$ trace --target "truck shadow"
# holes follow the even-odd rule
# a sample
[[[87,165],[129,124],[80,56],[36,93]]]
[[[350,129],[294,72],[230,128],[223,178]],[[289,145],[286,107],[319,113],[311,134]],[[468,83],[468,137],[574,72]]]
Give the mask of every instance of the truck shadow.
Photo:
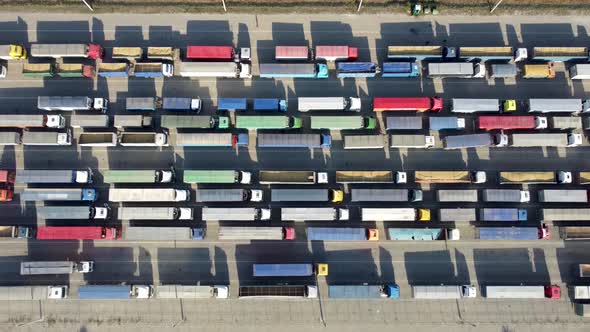
[[[544,250],[540,248],[516,248],[494,249],[473,249],[473,258],[475,266],[475,272],[479,285],[511,285],[523,283],[530,285],[548,285],[551,283]],[[521,282],[514,282],[518,280]]]
[[[409,285],[437,285],[441,284],[450,285],[460,285],[469,284],[470,278],[465,257],[463,253],[455,249],[453,258],[449,250],[443,250],[424,252],[406,252],[404,256],[406,276]]]

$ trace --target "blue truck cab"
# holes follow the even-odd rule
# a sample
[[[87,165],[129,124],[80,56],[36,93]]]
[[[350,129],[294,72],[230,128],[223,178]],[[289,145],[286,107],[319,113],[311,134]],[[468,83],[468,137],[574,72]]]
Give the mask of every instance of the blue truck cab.
[[[98,194],[95,189],[89,188],[83,188],[82,191],[82,198],[81,196],[82,201],[91,201],[93,202],[97,200],[98,198]]]
[[[193,228],[192,230],[192,234],[193,240],[204,240],[206,235],[206,229],[204,228]]]

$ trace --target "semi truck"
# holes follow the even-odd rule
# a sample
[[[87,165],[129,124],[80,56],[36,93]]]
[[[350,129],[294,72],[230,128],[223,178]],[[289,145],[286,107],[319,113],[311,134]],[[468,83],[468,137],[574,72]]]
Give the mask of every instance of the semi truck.
[[[387,137],[380,135],[345,135],[344,138],[344,149],[383,149],[387,144]]]
[[[256,111],[287,112],[287,101],[283,99],[265,98],[255,98],[253,101],[253,110]]]
[[[173,181],[175,176],[175,173],[173,169],[163,169],[161,170],[105,170],[102,172],[103,178],[103,182],[108,183],[169,183]]]
[[[512,184],[516,183],[523,184],[567,184],[572,183],[572,173],[565,171],[501,171],[499,174],[499,184]]]
[[[219,229],[219,240],[295,240],[295,231],[293,227],[244,227],[222,226]]]
[[[388,46],[387,51],[387,59],[397,59],[401,58],[405,59],[428,60],[438,60],[442,58],[448,51],[446,47],[442,46]]]
[[[310,49],[306,46],[275,46],[275,60],[279,61],[284,60],[298,60],[305,61],[314,57],[312,53],[310,57]]]
[[[535,60],[558,61],[588,60],[589,54],[587,47],[533,47],[533,54],[532,58]]]
[[[52,189],[26,188],[19,195],[21,201],[96,201],[98,197],[98,193],[94,189],[88,188],[66,188],[58,189],[56,188]]]
[[[437,202],[478,202],[478,193],[476,189],[460,189],[456,190],[436,190],[437,198]]]
[[[328,276],[328,264],[319,263],[321,264],[253,264],[252,269],[254,277],[307,277],[316,275],[319,276]]]
[[[118,240],[121,236],[120,231],[114,227],[90,226],[37,226],[36,239],[39,240]]]
[[[476,121],[478,128],[486,131],[499,130],[511,130],[534,129],[547,129],[547,117],[527,116],[479,116]]]
[[[487,112],[491,112],[500,113],[500,101],[497,99],[473,99],[453,98],[451,101],[451,112],[456,113],[468,113]]]
[[[541,239],[546,240],[550,238],[550,232],[548,228],[544,223],[538,227],[477,227],[475,235],[476,239],[487,240],[537,240]]]
[[[259,66],[259,74],[261,78],[314,78],[323,79],[328,78],[329,74],[328,68],[326,64],[318,63],[261,63]]]
[[[324,184],[328,183],[328,172],[302,171],[270,171],[260,170],[259,173],[259,184]]]
[[[151,147],[155,146],[160,147],[164,147],[169,145],[167,133],[147,132],[128,132],[124,131],[119,134],[119,143],[121,146],[142,147]]]
[[[392,171],[336,171],[336,182],[345,184],[360,183],[395,183],[401,184],[407,182],[407,173],[399,171],[396,172]],[[395,173],[395,179],[393,178]]]
[[[150,206],[146,207],[132,207],[124,206],[122,207],[118,207],[117,212],[117,219],[120,220],[193,220],[193,209],[185,207],[154,207]]]
[[[570,77],[570,79],[575,80],[577,80],[590,79],[590,64],[574,64],[574,65],[570,67],[569,71]]]
[[[415,171],[415,181],[418,183],[485,183],[487,179],[485,171]]]
[[[97,76],[106,78],[117,77],[128,77],[130,72],[131,68],[128,63],[119,62],[113,63],[99,62],[97,69]]]
[[[236,118],[235,128],[244,129],[298,129],[302,127],[302,121],[300,118],[289,116],[275,116],[253,115],[237,115]]]
[[[392,134],[390,141],[390,148],[431,148],[435,146],[435,140],[434,136],[416,135],[402,135]]]
[[[153,297],[153,286],[149,285],[81,285],[78,290],[78,297],[82,300],[116,300],[139,299],[148,299]]]
[[[144,127],[150,127],[152,124],[152,116],[136,115],[114,115],[114,128],[130,128],[135,127],[139,128]],[[165,117],[165,115],[162,115],[161,118]]]
[[[174,74],[174,68],[172,64],[163,63],[159,62],[143,62],[133,64],[131,69],[134,77],[152,78],[159,77],[172,77]]]
[[[437,112],[441,111],[443,108],[443,100],[438,97],[373,97],[373,112],[395,111],[426,112],[426,111]]]
[[[77,141],[79,146],[98,147],[96,146],[109,147],[116,146],[118,141],[117,134],[112,132],[82,132],[79,136]]]
[[[542,63],[533,63],[525,64],[524,67],[523,78],[528,79],[551,79],[555,78],[555,67],[553,62],[546,62]]]
[[[573,227],[569,226],[567,227],[560,227],[559,231],[560,233],[560,237],[564,240],[586,240],[590,239],[590,227],[583,227],[585,226],[577,227]]]
[[[509,208],[483,208],[479,210],[480,214],[480,221],[501,222],[524,222],[528,220],[528,215],[526,209]]]
[[[317,286],[305,285],[271,285],[267,286],[258,285],[254,286],[239,286],[238,291],[238,299],[276,299],[305,298],[314,299],[318,297],[318,293]]]
[[[561,292],[560,287],[556,285],[540,286],[528,286],[524,285],[512,286],[492,286],[486,285],[483,287],[484,297],[494,299],[544,299],[542,298],[559,299],[561,296]]]
[[[404,61],[402,62],[383,62],[382,67],[381,73],[382,73],[381,77],[416,77],[420,76],[420,72],[418,63],[414,61]]]
[[[447,136],[443,138],[443,148],[446,150],[458,149],[477,148],[482,147],[501,146],[505,146],[507,140],[506,135],[500,134],[493,136],[488,133],[481,133],[479,134],[455,135],[451,136]]]
[[[98,207],[100,206],[36,206],[36,217],[43,219],[61,219],[65,220],[82,219],[91,219],[95,220],[100,219],[107,219],[109,212],[108,206]]]
[[[73,128],[105,128],[110,126],[109,116],[105,114],[97,114],[93,115],[85,114],[80,114],[76,113],[71,116],[70,122],[70,126]]]
[[[37,275],[60,274],[89,273],[93,271],[94,263],[93,261],[82,261],[78,262],[66,261],[32,261],[30,262],[21,262],[20,269],[20,275]]]
[[[461,130],[465,128],[465,119],[454,116],[444,116],[440,117],[429,117],[429,126],[430,130],[440,131],[441,130]]]
[[[250,184],[252,176],[250,172],[241,171],[233,170],[184,170],[183,175],[183,183],[196,184],[210,183],[215,184],[234,184],[232,183]]]
[[[228,62],[181,62],[179,73],[181,77],[201,77],[224,78],[234,78],[247,79],[252,77],[251,69],[251,65],[246,63]]]
[[[336,62],[336,74],[337,78],[355,78],[362,77],[368,78],[375,77],[380,71],[380,69],[376,63],[366,62]]]
[[[39,115],[13,114],[3,114],[0,118],[0,127],[32,128],[54,128],[61,129],[65,127],[65,118],[60,115]]]
[[[271,210],[268,208],[222,208],[202,207],[202,221],[249,221],[266,220],[270,220],[271,214]]]
[[[416,299],[430,299],[435,300],[450,299],[473,298],[477,297],[477,292],[475,287],[470,285],[435,285],[431,286],[412,286],[412,297]]]
[[[30,49],[30,53],[32,57],[51,58],[79,58],[102,59],[104,55],[104,49],[101,45],[94,43],[87,44],[31,44]]]
[[[50,77],[54,77],[56,69],[54,64],[50,63],[24,63],[22,66],[22,75],[26,77],[43,78]]]
[[[349,46],[329,46],[319,45],[315,47],[315,60],[336,61],[343,61],[341,60],[353,61],[358,58],[358,48]]]
[[[546,189],[538,191],[539,202],[544,203],[588,203],[588,194],[587,190],[583,190],[569,189],[565,190],[557,189]]]
[[[261,202],[263,199],[263,191],[258,189],[196,189],[196,202],[242,202],[246,201],[257,202]]]
[[[311,123],[310,128],[313,129],[344,130],[363,129],[375,129],[376,125],[376,121],[374,117],[358,116],[310,116]]]
[[[573,98],[551,99],[543,98],[545,99],[535,98],[531,98],[528,102],[529,107],[528,112],[534,112],[549,113],[553,112],[558,113],[578,113],[588,108],[586,105],[583,106],[582,100]]]
[[[467,223],[477,220],[476,216],[476,212],[475,208],[440,208],[439,211],[439,221],[442,222]]]
[[[18,301],[41,300],[39,301],[48,300],[58,300],[68,298],[68,286],[0,286],[0,300],[7,301]]]
[[[183,129],[187,128],[194,129],[225,129],[229,128],[229,117],[223,116],[194,115],[167,115],[165,114],[160,117],[160,126],[164,128],[173,129]]]
[[[541,133],[537,134],[515,134],[509,135],[509,146],[516,147],[573,147],[581,145],[583,142],[582,134],[551,133]]]
[[[430,209],[425,209],[421,208],[417,209],[413,208],[367,208],[363,207],[361,210],[361,220],[364,221],[419,221],[423,222],[430,221]]]
[[[331,145],[331,138],[330,134],[321,133],[311,134],[291,134],[269,133],[260,133],[257,137],[258,141],[256,145],[260,148],[329,148]]]
[[[518,189],[483,189],[483,200],[486,202],[502,202],[509,203],[507,202],[520,203],[526,203],[530,202],[530,191],[526,190],[526,191]]]
[[[349,210],[345,208],[317,207],[281,207],[281,221],[306,221],[308,220],[313,221],[344,221],[349,220]]]
[[[16,170],[15,182],[27,184],[32,183],[93,183],[93,172],[89,169],[87,170]]]
[[[42,110],[49,111],[99,111],[105,114],[108,109],[108,100],[105,98],[94,98],[83,96],[39,96],[37,100],[37,107]]]
[[[23,145],[40,146],[68,146],[72,144],[71,131],[34,131],[24,130],[23,132],[21,141]]]
[[[387,228],[389,240],[404,241],[425,241],[448,240],[454,241],[460,239],[460,232],[458,229],[436,228]]]
[[[422,190],[416,189],[380,189],[376,188],[370,189],[358,189],[354,188],[350,190],[351,194],[351,202],[417,202],[422,201],[423,194]]]
[[[590,209],[586,208],[542,208],[542,220],[547,221],[584,221],[588,220],[590,213]]]
[[[212,286],[198,285],[158,285],[156,287],[155,298],[160,299],[205,299],[209,298],[226,299],[229,297],[229,287],[226,285],[216,285]]]
[[[418,116],[397,116],[393,117],[386,117],[386,130],[419,130],[423,129],[423,121],[422,117]]]
[[[185,112],[200,112],[202,107],[202,102],[200,98],[193,98],[171,97],[162,97],[162,108],[164,111]]]
[[[344,199],[344,192],[339,189],[271,189],[271,202],[324,202],[341,203]]]
[[[434,78],[439,77],[443,78],[447,77],[464,78],[485,78],[486,72],[485,65],[482,63],[460,62],[442,62],[440,63],[428,63],[428,76]]]
[[[360,98],[352,97],[298,97],[298,111],[302,112],[315,111],[349,111],[360,112],[361,108],[361,102]]]
[[[112,202],[178,202],[189,201],[190,197],[190,190],[167,188],[111,188],[109,191],[109,201]]]
[[[378,241],[379,237],[378,230],[369,228],[358,228],[336,227],[307,227],[307,237],[309,241]]]
[[[144,227],[135,226],[131,227],[126,227],[123,238],[128,241],[182,241],[203,240],[205,237],[205,229],[201,228],[181,227]]]
[[[0,226],[0,238],[4,239],[9,238],[27,239],[33,237],[34,233],[32,228],[24,226]]]
[[[176,146],[187,147],[231,147],[248,146],[248,134],[239,134],[235,135],[230,133],[178,133],[176,136]]]
[[[388,298],[395,299],[399,298],[400,294],[399,286],[392,284],[386,284],[384,285],[328,285],[328,298],[333,299],[371,299]]]
[[[574,130],[582,128],[582,117],[566,116],[558,116],[549,118],[550,128],[555,129],[565,130],[569,129]]]

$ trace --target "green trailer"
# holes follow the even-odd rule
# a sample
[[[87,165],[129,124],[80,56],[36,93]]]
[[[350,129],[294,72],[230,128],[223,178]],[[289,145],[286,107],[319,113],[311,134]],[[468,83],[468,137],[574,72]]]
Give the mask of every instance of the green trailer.
[[[106,170],[102,173],[103,175],[103,182],[106,183],[154,183],[156,178],[156,170]]]
[[[75,78],[80,77],[86,77],[90,78],[94,77],[95,71],[94,67],[89,65],[79,64],[62,63],[57,65],[57,75],[61,77]]]
[[[41,64],[41,63],[37,64],[25,63],[23,66],[22,75],[28,77],[53,77],[55,73],[55,66],[51,63],[45,63]]]
[[[376,121],[374,117],[367,117],[354,115],[352,116],[311,116],[311,129],[325,129],[336,130],[359,129],[374,129],[376,125]]]
[[[247,116],[237,115],[236,118],[236,123],[235,127],[242,129],[279,129],[292,128],[294,129],[302,127],[302,122],[300,118],[288,116],[263,116],[257,115],[251,116]]]
[[[183,177],[183,182],[188,184],[199,183],[207,183],[224,184],[239,183],[241,177],[240,172],[233,170],[184,170]]]
[[[190,115],[161,115],[160,126],[164,128],[172,129],[176,128],[211,129],[216,128],[221,129],[225,129],[229,128],[229,117],[223,116]]]

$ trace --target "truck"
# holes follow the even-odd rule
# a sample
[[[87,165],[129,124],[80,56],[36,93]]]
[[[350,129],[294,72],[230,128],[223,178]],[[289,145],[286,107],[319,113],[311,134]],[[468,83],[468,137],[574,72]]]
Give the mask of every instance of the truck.
[[[451,112],[456,113],[465,113],[488,112],[500,112],[500,101],[497,99],[471,99],[453,98],[451,101]]]
[[[305,298],[314,299],[318,297],[318,291],[317,286],[305,285],[271,285],[267,286],[259,285],[254,286],[239,286],[238,291],[238,299],[276,299]]]
[[[242,202],[246,201],[257,202],[261,202],[263,199],[263,191],[258,189],[196,189],[196,202]]]
[[[351,202],[409,202],[407,201],[416,202],[422,201],[423,194],[422,190],[416,189],[381,189],[377,188],[369,189],[360,189],[354,188],[350,190],[351,194]]]
[[[423,129],[423,118],[420,116],[396,116],[392,117],[386,117],[386,130],[419,130]]]
[[[516,64],[512,63],[493,63],[490,67],[491,71],[490,72],[490,77],[493,78],[515,78],[518,74],[518,70]]]
[[[435,146],[435,140],[434,136],[416,135],[402,135],[392,134],[390,141],[390,148],[431,148]]]
[[[281,210],[281,221],[305,221],[309,220],[314,221],[344,221],[349,220],[349,210],[345,208],[317,207],[283,207]]]
[[[470,285],[434,285],[430,286],[424,285],[426,286],[412,286],[412,297],[416,299],[428,299],[437,300],[450,299],[473,298],[477,297],[477,292],[475,287]]]
[[[108,109],[108,100],[105,98],[92,98],[84,96],[39,96],[37,102],[37,107],[42,110],[49,111],[99,111],[105,114]]]
[[[428,77],[436,78],[437,77],[446,78],[444,77],[467,78],[485,78],[486,74],[485,66],[483,63],[461,62],[442,62],[440,63],[428,63]]]
[[[457,149],[476,148],[480,147],[501,146],[505,146],[506,139],[505,135],[501,134],[494,136],[488,133],[481,133],[479,134],[455,135],[451,136],[447,136],[443,138],[443,148],[446,150]]]
[[[27,59],[27,49],[23,46],[19,44],[9,44],[5,45],[0,45],[0,59],[8,61],[11,60],[22,60]]]
[[[569,71],[570,77],[570,79],[575,80],[577,80],[590,79],[590,64],[574,64],[574,65],[570,67]]]
[[[389,240],[406,241],[425,241],[448,240],[454,241],[460,239],[460,232],[458,229],[436,228],[388,228]]]
[[[526,184],[567,184],[572,183],[572,173],[565,171],[501,171],[499,174],[499,184],[511,184],[515,183]]]
[[[100,146],[107,147],[116,146],[118,141],[117,134],[112,132],[82,132],[79,136],[77,142],[79,146],[83,146],[94,147]]]
[[[302,127],[302,121],[300,118],[289,116],[275,116],[253,115],[237,115],[236,117],[235,128],[244,129],[298,129]]]
[[[561,296],[561,292],[560,287],[556,285],[540,286],[528,286],[524,285],[512,286],[493,286],[485,285],[483,288],[483,296],[487,298],[498,299],[544,299],[542,298],[559,299]]]
[[[93,183],[93,173],[89,168],[87,170],[16,170],[15,182],[24,184],[39,183]]]
[[[190,191],[188,190],[169,188],[110,188],[108,197],[110,202],[178,202],[189,201],[190,197]]]
[[[341,203],[344,199],[344,192],[339,189],[271,189],[271,202],[324,202]]]
[[[336,61],[343,61],[341,60],[350,61],[355,61],[358,57],[358,48],[349,46],[329,46],[319,45],[315,47],[315,60]]]
[[[53,77],[55,74],[55,65],[51,63],[24,63],[22,66],[22,75],[26,77],[42,77],[40,78]]]
[[[590,300],[590,286],[573,286],[574,300]]]
[[[231,62],[181,62],[179,73],[181,77],[202,77],[225,78],[237,78],[244,79],[252,77],[251,68],[250,64]]]
[[[183,177],[183,183],[194,184],[203,184],[207,183],[218,184],[231,184],[236,183],[247,184],[251,184],[251,172],[232,170],[184,170]]]
[[[567,227],[560,227],[559,231],[560,233],[560,237],[564,240],[586,240],[590,239],[590,227],[583,227],[585,226],[577,227],[573,227],[569,226]]]
[[[66,261],[32,261],[30,262],[21,262],[20,267],[20,275],[37,275],[58,274],[89,273],[93,271],[94,263],[93,261],[82,261],[78,262]]]
[[[120,206],[117,211],[117,219],[120,220],[193,220],[193,209],[185,207],[154,207],[150,206],[144,207],[136,207]]]
[[[479,210],[480,214],[480,221],[501,222],[524,222],[528,220],[527,209],[507,208],[483,208]]]
[[[225,226],[221,226],[219,229],[219,240],[295,240],[295,231],[293,227],[245,227]]]
[[[579,276],[579,277],[583,278],[590,277],[590,264],[578,264]]]
[[[327,64],[317,63],[261,63],[259,66],[259,74],[261,78],[313,78],[326,79],[329,75]]]
[[[275,46],[275,60],[279,61],[284,60],[298,60],[305,61],[311,59],[309,49],[307,46]]]
[[[245,98],[218,98],[217,101],[217,110],[220,111],[246,111],[247,109],[247,99]]]
[[[538,98],[530,98],[528,104],[529,107],[528,112],[536,112],[547,113],[551,112],[562,113],[578,113],[583,111],[587,109],[586,103],[583,104],[581,99],[569,98],[556,99]]]
[[[253,101],[253,111],[268,111],[277,112],[275,111],[283,112],[287,112],[287,101],[283,99],[265,98],[255,98]]]
[[[139,127],[137,128],[146,127],[150,127],[152,124],[152,116],[136,115],[114,115],[114,128],[126,128]],[[162,114],[161,119],[166,116]]]
[[[571,130],[582,129],[582,117],[566,116],[556,116],[554,117],[550,117],[549,120],[550,127],[553,129],[565,130],[569,129]]]
[[[307,277],[316,275],[319,276],[328,276],[328,264],[253,264],[252,269],[254,277]]]
[[[114,227],[90,226],[37,226],[36,239],[39,240],[118,240],[121,236],[120,231]]]
[[[225,129],[229,128],[230,120],[229,122],[229,117],[223,116],[194,115],[169,115],[165,114],[160,116],[160,126],[164,128],[173,129],[183,129],[187,128],[196,129]]]
[[[588,194],[587,190],[573,189],[562,190],[554,189],[545,189],[538,191],[539,202],[544,203],[588,203]]]
[[[132,226],[125,229],[123,240],[130,241],[184,241],[203,240],[205,237],[205,228],[177,227],[146,227]]]
[[[550,237],[550,232],[548,228],[545,224],[540,225],[542,226],[536,227],[477,227],[475,230],[475,238],[483,240],[537,240],[542,239],[547,241]]]
[[[445,46],[429,46],[387,46],[387,58],[390,59],[408,59],[425,60],[438,59],[442,58],[445,53]]]
[[[33,128],[53,128],[60,129],[65,128],[65,118],[61,115],[49,115],[33,114],[29,115],[25,114],[3,114],[0,118],[0,127]]]
[[[83,285],[79,287],[78,292],[79,299],[84,300],[116,300],[139,299],[148,299],[153,297],[153,286],[149,285]]]
[[[121,62],[111,63],[103,62],[98,63],[97,76],[106,78],[115,77],[128,77],[131,70],[131,68],[129,64]]]
[[[239,134],[235,135],[230,133],[178,133],[176,136],[176,146],[185,147],[233,147],[248,146],[248,134]]]
[[[330,148],[331,144],[331,138],[330,134],[319,133],[313,134],[290,134],[268,133],[261,133],[257,135],[258,141],[257,146],[260,148]]]
[[[95,220],[102,219],[107,219],[109,211],[108,206],[98,207],[100,206],[36,206],[36,214],[37,218],[48,220],[49,219],[61,219],[65,220],[84,219],[91,219]]]
[[[442,116],[437,117],[429,117],[429,126],[430,130],[440,131],[441,130],[461,130],[465,128],[465,119],[454,116]]]
[[[478,129],[489,131],[496,130],[511,130],[534,129],[547,129],[547,117],[527,116],[488,116],[482,115],[476,119]]]
[[[351,78],[364,77],[368,78],[375,77],[379,72],[380,74],[380,69],[376,63],[366,62],[336,62],[336,73],[337,78]]]
[[[186,47],[186,59],[201,61],[230,61],[239,60],[239,55],[234,53],[234,48],[231,46],[205,46],[199,45],[193,46],[191,45]]]
[[[466,223],[472,222],[477,220],[476,216],[476,212],[475,208],[440,208],[439,211],[439,222]]]
[[[555,70],[553,62],[546,62],[542,63],[533,63],[525,64],[524,67],[523,78],[528,79],[551,79],[555,78]]]
[[[168,137],[166,133],[148,132],[128,132],[124,131],[119,134],[119,145],[124,146],[144,147],[153,146],[163,147],[169,145],[168,141]]]
[[[218,221],[247,221],[266,220],[270,220],[271,212],[270,208],[220,208],[202,207],[202,221],[209,221],[213,220]]]
[[[143,56],[143,49],[140,47],[113,47],[112,50],[111,54],[111,58],[115,59],[132,60],[138,60],[142,58]]]
[[[590,209],[586,208],[542,208],[542,220],[547,221],[583,221],[588,220],[588,216],[590,213]]]
[[[509,203],[507,202],[520,203],[526,203],[530,202],[530,191],[526,190],[514,189],[483,189],[483,201],[488,202],[502,202]]]
[[[0,286],[0,300],[9,301],[48,300],[58,300],[68,298],[68,286],[64,285],[62,286]]]
[[[138,77],[148,78],[163,77],[172,77],[174,74],[174,69],[172,64],[157,62],[145,63],[135,63],[133,66],[133,76]]]
[[[56,65],[56,69],[55,73],[60,77],[73,78],[82,78],[80,77],[93,78],[96,73],[95,67],[91,65],[80,64],[68,63],[59,63]]]
[[[71,133],[69,130],[65,131],[34,131],[24,130],[22,136],[22,145],[48,146],[56,146],[54,145],[68,146],[72,144]]]
[[[393,284],[377,285],[368,285],[328,285],[328,298],[333,299],[371,299],[388,298],[395,299],[399,298],[400,294],[399,286]]]
[[[20,200],[23,201],[97,201],[98,195],[94,189],[88,188],[63,188],[59,189],[55,188],[50,189],[44,188],[45,189],[33,188],[25,188],[20,194]]]
[[[443,100],[438,97],[373,97],[373,112],[395,111],[426,112],[426,111],[439,112],[443,109]]]
[[[376,121],[374,117],[360,116],[354,116],[310,116],[311,123],[310,128],[313,129],[345,130],[362,129],[375,129],[376,125]]]
[[[261,184],[324,184],[328,183],[328,172],[302,171],[275,171],[261,170],[258,177],[260,185]]]
[[[361,207],[361,220],[364,221],[419,221],[423,222],[430,221],[431,218],[430,213],[430,209],[425,209],[421,208],[417,209],[413,208],[369,208]]]
[[[33,229],[29,227],[23,226],[0,226],[0,238],[5,239],[7,238],[24,239],[32,238],[34,234]]]
[[[380,135],[345,135],[344,138],[344,149],[383,149],[387,144],[387,137]]]
[[[104,49],[101,45],[94,43],[90,43],[86,44],[31,44],[30,49],[30,53],[32,57],[51,58],[66,58],[66,57],[98,59],[102,59],[104,55]]]
[[[415,181],[418,183],[485,183],[487,179],[485,171],[415,171]]]
[[[406,61],[402,62],[383,62],[382,67],[382,77],[395,77],[397,78],[402,77],[416,77],[420,76],[420,72],[418,63],[414,61]]]
[[[587,61],[589,56],[588,47],[533,47],[533,54],[532,58],[535,60],[558,61],[563,61],[582,60]]]
[[[490,60],[503,60],[508,61],[513,60],[516,62],[518,62],[526,59],[527,55],[527,49],[518,49],[515,51],[512,47],[508,46],[500,46],[498,47],[458,47],[458,53],[459,57],[468,61],[475,60],[481,60],[485,61]]]
[[[336,171],[336,182],[345,184],[358,183],[394,183],[394,171]],[[407,172],[395,172],[395,183],[407,183]]]
[[[70,120],[70,126],[73,128],[105,128],[110,126],[109,116],[105,114],[91,114],[93,115],[86,114],[82,114],[74,113]]]
[[[161,102],[158,97],[126,97],[125,99],[126,107],[126,111],[155,111]]]
[[[3,146],[11,146],[18,145],[22,143],[22,136],[20,132],[12,131],[9,131],[5,132],[0,132],[0,145]]]
[[[302,112],[315,111],[349,111],[360,112],[361,108],[361,102],[360,98],[352,97],[298,97],[298,111]]]
[[[175,174],[173,169],[151,170],[129,170],[105,170],[102,172],[103,178],[103,182],[108,183],[169,183],[174,180]]]
[[[202,102],[200,98],[193,98],[171,97],[162,97],[162,109],[166,111],[174,111],[185,112],[187,111],[200,112],[202,107]]]
[[[475,189],[459,189],[457,190],[437,190],[436,193],[438,202],[478,202],[478,191]]]
[[[509,146],[516,147],[574,147],[583,144],[583,139],[582,134],[552,133],[540,133],[536,134],[513,134],[509,136]]]
[[[212,286],[198,285],[158,285],[156,287],[155,298],[160,299],[205,299],[210,298],[227,299],[229,296],[229,286],[225,285],[216,285]]]
[[[307,237],[309,241],[379,241],[379,233],[377,229],[365,228],[332,227],[307,227]]]

